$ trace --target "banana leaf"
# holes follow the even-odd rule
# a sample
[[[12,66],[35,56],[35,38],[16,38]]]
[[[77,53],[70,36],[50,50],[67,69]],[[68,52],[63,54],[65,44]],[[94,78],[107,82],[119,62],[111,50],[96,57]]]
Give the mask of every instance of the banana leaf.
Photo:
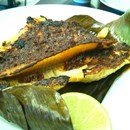
[[[129,45],[130,47],[130,37],[129,39],[130,35],[130,9],[127,11],[120,17],[118,19],[111,22],[106,25],[105,26],[105,27],[109,27],[110,31],[113,37],[114,36],[119,42],[123,42]]]
[[[44,87],[39,85],[40,86],[36,86],[28,85],[29,86],[10,87],[1,91],[0,92],[0,114],[7,120],[17,124],[25,130],[73,130],[73,126],[72,125],[71,120],[68,109],[64,101],[58,92],[57,92],[53,89]]]
[[[96,20],[90,16],[88,15],[75,15],[71,17],[66,20],[66,21],[71,22],[75,22],[79,23],[80,26],[87,29],[89,33],[94,34],[92,35],[97,35],[100,30],[101,32],[101,30],[104,25],[104,24]]]
[[[87,32],[99,38],[103,38],[112,39],[117,41],[110,32],[109,27],[106,25],[96,20],[90,16],[88,15],[75,15],[71,17],[66,20],[66,21],[71,22],[76,22],[82,27],[88,30],[87,31]]]

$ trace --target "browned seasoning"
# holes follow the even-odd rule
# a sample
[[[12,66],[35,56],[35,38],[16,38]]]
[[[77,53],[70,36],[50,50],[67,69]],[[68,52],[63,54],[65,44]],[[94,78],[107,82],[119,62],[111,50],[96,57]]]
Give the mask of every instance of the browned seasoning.
[[[32,62],[33,61],[40,61],[43,59],[50,57],[70,48],[81,44],[94,42],[98,43],[104,42],[113,42],[105,39],[99,39],[92,35],[88,33],[86,29],[82,28],[75,22],[69,23],[70,22],[60,21],[53,21],[49,19],[45,21],[37,22],[32,18],[31,21],[29,18],[28,23],[30,22],[32,25],[28,27],[28,31],[20,36],[19,37],[12,45],[12,47],[4,52],[1,52],[0,63],[0,72],[2,72],[8,69],[18,66],[22,64],[28,64]],[[6,43],[4,41],[3,47]],[[99,48],[100,48],[100,44],[99,43]]]

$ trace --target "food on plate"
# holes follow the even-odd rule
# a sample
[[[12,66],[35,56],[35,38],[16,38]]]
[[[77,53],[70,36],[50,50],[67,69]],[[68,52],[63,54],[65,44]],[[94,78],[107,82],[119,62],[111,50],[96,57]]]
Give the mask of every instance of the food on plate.
[[[69,82],[91,82],[99,80],[115,72],[125,65],[130,63],[130,46],[120,41],[115,40],[110,34],[110,31],[109,33],[107,32],[108,35],[101,33],[104,33],[104,28],[108,27],[98,22],[89,16],[87,15],[77,15],[67,19],[67,22],[71,22],[74,23],[77,21],[79,25],[77,26],[83,26],[89,34],[97,36],[100,32],[100,35],[105,36],[112,39],[114,42],[112,45],[106,48],[90,50],[85,51],[85,52],[72,57],[67,60],[58,63],[55,61],[53,65],[44,66],[44,65],[36,69],[34,69],[31,67],[27,68],[29,69],[27,70],[32,69],[28,72],[24,73],[23,74],[14,76],[10,78],[10,77],[5,78],[5,80],[9,82],[12,85],[17,85],[23,83],[35,82],[43,79],[47,79],[53,77],[63,76],[67,76],[69,78]],[[87,23],[85,27],[85,22],[86,24],[89,19],[88,25]],[[16,70],[18,72],[19,70],[20,69]]]
[[[66,20],[70,22],[72,22],[77,21],[82,27],[87,28],[88,32],[96,36],[97,36],[104,37],[111,39],[115,39],[117,40],[115,44],[111,44],[113,45],[111,47],[100,50],[93,50],[86,52],[83,53],[68,60],[63,63],[63,62],[60,64],[56,64],[55,66],[47,68],[47,70],[45,67],[44,76],[46,78],[50,78],[48,77],[54,76],[65,75],[69,77],[69,82],[91,82],[102,79],[103,78],[115,72],[127,64],[130,64],[130,42],[128,36],[129,38],[130,28],[130,24],[128,23],[130,14],[129,11],[122,16],[120,18],[105,25],[97,21],[91,17],[87,15],[76,15],[71,17]]]
[[[130,47],[129,49],[128,45],[124,44],[116,43],[118,44],[114,44],[112,47],[105,49],[99,50],[95,50],[83,53],[68,60],[64,62],[56,64],[55,65],[39,69],[37,71],[33,71],[19,75],[11,77],[8,77],[0,80],[2,82],[6,82],[4,83],[9,84],[12,86],[16,86],[20,84],[24,84],[28,83],[32,84],[41,80],[50,78],[55,77],[55,78],[61,76],[62,79],[64,79],[64,83],[67,78],[67,83],[70,82],[91,82],[96,81],[102,79],[115,72],[125,65],[128,64],[130,64]],[[61,88],[63,87],[54,87],[56,86],[52,87],[56,89],[56,90]]]
[[[65,61],[70,58],[84,52],[88,50],[105,48],[108,47],[116,41],[109,39],[98,38],[95,36],[88,33],[87,29],[85,29],[75,22],[59,21],[55,21],[48,19],[44,18],[46,17],[34,18],[28,17],[26,26],[14,37],[13,38],[2,43],[1,51],[0,56],[1,56],[0,63],[0,78],[16,75],[20,73],[27,72],[33,69],[38,69],[42,67],[49,66],[53,64]]]
[[[122,33],[116,34],[117,25],[112,22],[106,25],[103,24],[95,20],[91,17],[86,15],[78,15],[67,19],[66,21],[55,21],[46,18],[42,16],[38,18],[34,18],[28,17],[26,26],[16,35],[10,39],[2,43],[0,47],[0,107],[0,115],[9,121],[17,124],[26,130],[31,130],[35,129],[40,130],[44,129],[51,130],[64,129],[73,130],[71,119],[69,112],[65,103],[61,97],[56,91],[62,88],[68,87],[69,82],[76,84],[80,84],[79,89],[82,81],[85,83],[86,87],[88,82],[96,82],[114,73],[121,68],[127,64],[130,64],[130,44],[126,37]],[[98,93],[100,89],[100,85],[98,90],[94,88],[92,92]],[[126,29],[127,31],[126,35],[128,36],[129,29]],[[125,17],[127,15],[122,15],[121,19]],[[126,28],[130,28],[130,26],[125,26]]]

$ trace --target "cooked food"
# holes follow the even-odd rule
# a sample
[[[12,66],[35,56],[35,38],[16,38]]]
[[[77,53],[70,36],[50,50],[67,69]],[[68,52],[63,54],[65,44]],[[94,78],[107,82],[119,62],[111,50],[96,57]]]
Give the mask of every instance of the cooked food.
[[[21,84],[33,84],[39,82],[39,81],[44,79],[48,79],[52,77],[57,77],[61,76],[62,77],[66,77],[67,79],[68,80],[64,79],[62,83],[65,82],[65,84],[59,85],[57,88],[54,84],[53,88],[57,90],[63,87],[69,82],[91,82],[99,80],[113,73],[125,65],[130,63],[130,48],[129,46],[117,41],[113,38],[111,38],[115,43],[112,44],[109,48],[89,50],[76,56],[74,56],[63,62],[62,59],[59,64],[57,61],[54,61],[55,64],[51,65],[45,66],[44,65],[38,68],[33,69],[35,68],[30,67],[28,68],[29,72],[25,72],[25,73],[14,76],[8,77],[1,80],[2,83],[10,84],[10,86],[17,86]],[[86,30],[87,34],[90,33],[93,37],[93,35],[98,36],[100,32],[101,33],[102,33],[102,27],[104,30],[104,25],[98,22],[89,16],[85,15],[78,15],[72,17],[68,19],[66,24],[70,24],[71,22],[75,28],[77,27],[82,28],[78,26],[84,26],[82,27],[87,28]],[[29,18],[28,21],[29,26],[33,24],[39,23],[41,21],[48,22],[46,21],[48,20],[43,17],[40,18],[42,19],[35,19]],[[55,22],[59,23],[64,21],[51,21],[55,26]],[[51,24],[50,21],[49,19],[48,24]],[[89,20],[88,24],[84,24]],[[36,49],[34,53],[38,53]],[[17,70],[16,71],[19,73],[19,69]],[[106,35],[106,37],[111,37],[107,35]],[[57,83],[59,79],[56,79]],[[101,34],[102,35],[104,36],[104,34]],[[77,19],[77,24],[76,22]],[[16,50],[19,51],[21,50]]]
[[[97,37],[93,35],[88,33],[87,30],[80,26],[75,22],[57,21],[53,21],[49,19],[41,18],[37,18],[39,19],[29,17],[26,25],[15,38],[13,38],[7,41],[3,42],[1,49],[0,56],[1,56],[0,63],[0,78],[6,77],[29,71],[33,69],[36,69],[42,67],[49,66],[53,64],[65,61],[70,58],[77,55],[78,54],[86,51],[89,50],[100,48],[104,48],[108,47],[115,42],[114,40],[104,39],[97,38]]]
[[[62,88],[63,87],[69,82],[91,82],[96,81],[102,79],[115,72],[125,65],[128,64],[130,64],[130,47],[127,45],[122,43],[118,43],[117,41],[117,43],[110,47],[110,48],[99,50],[88,51],[78,55],[66,61],[52,66],[39,69],[36,71],[31,71],[30,73],[26,73],[19,75],[11,77],[8,77],[0,80],[3,82],[12,86],[17,86],[21,84],[32,84],[37,83],[42,81],[46,82],[42,79],[48,79],[49,82],[55,80],[55,82],[52,82],[52,86],[53,88],[57,90]],[[59,81],[62,81],[60,85],[59,86]],[[54,80],[49,80],[50,78]],[[54,84],[53,83],[56,83],[56,85]],[[54,77],[56,78],[51,78]]]
[[[28,85],[27,86],[11,87],[7,89],[3,89],[0,93],[0,111],[1,115],[9,121],[10,121],[17,124],[22,128],[25,130],[73,130],[73,126],[72,125],[71,120],[68,109],[64,101],[61,97],[60,94],[53,89],[44,87],[39,85],[38,86]]]
[[[40,85],[44,87],[47,87],[52,88],[56,90],[58,90],[62,88],[68,83],[69,79],[69,77],[65,76],[52,77],[48,79],[46,79],[38,77],[39,76],[40,76],[38,72],[38,74],[36,73],[33,74],[31,75],[32,74],[28,75],[30,74],[26,75],[26,74],[18,76],[6,78],[0,80],[0,88],[1,90],[6,88],[14,86],[13,87],[23,86],[32,85],[38,86],[39,85]]]
[[[130,64],[130,44],[125,35],[119,34],[116,38],[115,30],[117,29],[116,24],[111,23],[104,25],[99,22],[88,16],[82,15],[70,17],[65,21],[55,21],[48,19],[44,17],[37,18],[33,18],[29,17],[26,25],[19,33],[12,38],[2,43],[0,50],[0,115],[7,119],[7,120],[17,124],[26,130],[58,130],[56,129],[65,130],[73,130],[70,116],[67,108],[63,100],[60,96],[55,90],[63,92],[61,88],[68,88],[67,91],[69,90],[69,85],[72,84],[77,84],[80,89],[81,82],[85,82],[83,87],[87,87],[88,83],[92,82],[95,83],[91,86],[95,89],[88,89],[89,93],[97,95],[101,89],[101,88],[105,87],[105,93],[109,88],[115,78],[110,81],[111,79],[110,77],[105,80],[110,82],[109,85],[106,89],[105,83],[102,79],[115,72],[127,64]],[[99,97],[102,100],[102,93],[104,97],[104,92],[100,92]],[[130,32],[127,28],[127,36]],[[75,92],[75,86],[71,87]],[[112,32],[114,29],[114,38]],[[100,83],[97,85],[98,79]],[[88,24],[85,23],[89,20]],[[97,91],[97,89],[100,85],[100,87]],[[86,90],[81,90],[86,92],[87,94]],[[71,82],[68,86],[69,82]],[[130,28],[129,26],[126,27]]]

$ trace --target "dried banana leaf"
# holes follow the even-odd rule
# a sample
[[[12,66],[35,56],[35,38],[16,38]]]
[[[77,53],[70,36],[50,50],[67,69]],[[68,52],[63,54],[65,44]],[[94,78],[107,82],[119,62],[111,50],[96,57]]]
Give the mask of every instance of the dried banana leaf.
[[[49,19],[45,19],[44,17],[42,18],[28,18],[28,21],[26,26],[21,30],[19,34],[16,35],[16,37],[11,39],[4,42],[0,48],[0,64],[0,78],[2,78],[15,75],[37,69],[54,64],[65,61],[70,58],[72,58],[72,57],[88,50],[91,50],[99,48],[105,48],[110,46],[116,41],[109,39],[97,38],[97,37],[89,33],[88,33],[87,29],[84,28],[75,22],[59,21],[53,21]]]
[[[103,38],[114,39],[114,38],[111,34],[109,28],[109,27],[102,23],[96,20],[90,16],[88,15],[75,15],[71,17],[66,20],[66,21],[71,22],[75,22],[79,23],[80,26],[87,29],[88,33],[89,33],[99,38]]]
[[[11,87],[7,89],[0,91],[0,107],[0,114],[4,117],[9,121],[11,121],[14,123],[16,123],[24,129],[27,130],[73,130],[73,126],[72,125],[71,120],[68,109],[64,101],[61,97],[59,93],[52,89],[41,86],[28,86]]]
[[[88,15],[75,15],[71,17],[66,20],[66,21],[71,22],[75,22],[79,23],[80,26],[87,29],[89,33],[93,35],[97,35],[102,29],[104,26],[104,24],[96,20],[90,16]]]

